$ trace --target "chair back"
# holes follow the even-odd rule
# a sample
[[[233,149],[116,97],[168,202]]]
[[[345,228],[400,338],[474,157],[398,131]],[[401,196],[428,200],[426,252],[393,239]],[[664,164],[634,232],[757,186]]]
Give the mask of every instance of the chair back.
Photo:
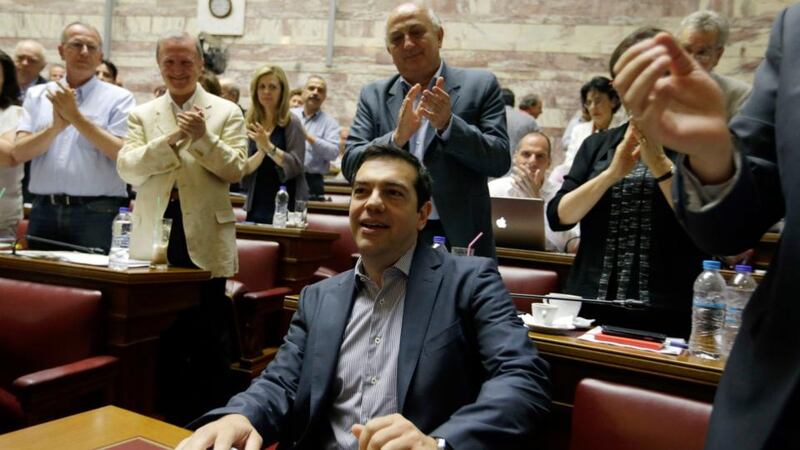
[[[510,293],[515,294],[531,294],[544,295],[556,291],[558,284],[558,274],[553,271],[522,267],[500,265],[498,269],[504,282]],[[512,298],[518,311],[530,313],[531,309],[530,304],[539,300],[518,298]]]
[[[252,292],[270,289],[277,284],[280,247],[277,242],[245,239],[236,239],[239,262],[239,271],[231,278],[242,283],[248,292]]]
[[[87,358],[101,348],[101,295],[100,291],[52,285],[0,278],[0,357],[0,386],[7,386],[19,376]]]
[[[346,271],[352,268],[354,264],[352,255],[358,251],[350,229],[349,216],[345,215],[340,215],[316,213],[308,213],[308,228],[312,230],[330,232],[339,234],[339,239],[335,240],[332,244],[331,250],[332,254],[331,258],[324,262],[323,266],[328,268],[337,273]]]
[[[571,450],[637,450],[641,449],[656,450],[703,450],[711,409],[710,404],[634,387],[610,383],[593,379],[584,379],[579,384],[576,391],[572,420]]]

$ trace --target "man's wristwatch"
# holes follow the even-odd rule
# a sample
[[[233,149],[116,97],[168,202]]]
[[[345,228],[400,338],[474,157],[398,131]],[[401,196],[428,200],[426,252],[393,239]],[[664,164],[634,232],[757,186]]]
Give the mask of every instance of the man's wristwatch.
[[[435,439],[437,446],[437,450],[451,450],[453,449],[449,446],[444,438],[434,436],[433,438]]]

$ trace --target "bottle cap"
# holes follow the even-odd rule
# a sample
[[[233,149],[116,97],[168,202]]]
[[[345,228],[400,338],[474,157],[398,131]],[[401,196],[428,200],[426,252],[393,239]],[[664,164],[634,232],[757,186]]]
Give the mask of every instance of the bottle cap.
[[[279,190],[282,191],[286,191],[286,186],[284,185],[280,185]]]
[[[443,236],[434,236],[433,239],[433,243],[435,244],[439,244],[444,245],[446,241],[446,238]]]
[[[126,213],[130,211],[131,210],[127,207],[120,207],[119,209],[119,213],[123,213],[124,212]]]
[[[719,261],[713,260],[704,260],[703,263],[703,269],[706,270],[720,270],[721,268],[721,264]]]
[[[735,267],[735,271],[738,272],[745,272],[752,273],[753,271],[752,267],[748,265],[736,265]]]

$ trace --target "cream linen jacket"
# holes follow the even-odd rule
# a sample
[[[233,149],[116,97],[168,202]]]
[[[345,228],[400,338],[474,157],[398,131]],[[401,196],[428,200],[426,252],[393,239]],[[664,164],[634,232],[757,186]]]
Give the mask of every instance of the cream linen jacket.
[[[235,104],[206,92],[198,85],[194,105],[204,108],[207,132],[204,137],[194,142],[185,140],[176,151],[167,144],[167,137],[178,128],[169,96],[165,95],[137,107],[129,114],[127,138],[117,157],[117,169],[122,179],[133,185],[137,192],[137,198],[132,217],[131,258],[150,259],[152,252],[152,239],[156,219],[163,217],[174,185],[180,192],[182,214],[189,256],[197,266],[210,271],[213,277],[230,277],[238,271],[236,244],[235,218],[229,198],[229,183],[241,180],[246,162],[246,138],[241,111]]]

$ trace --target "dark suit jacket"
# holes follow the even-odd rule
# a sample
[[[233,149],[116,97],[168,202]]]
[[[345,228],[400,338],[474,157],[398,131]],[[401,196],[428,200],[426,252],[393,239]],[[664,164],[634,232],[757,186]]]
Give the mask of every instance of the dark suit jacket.
[[[450,96],[453,117],[450,137],[443,142],[432,128],[426,134],[424,162],[433,177],[433,198],[448,239],[453,246],[465,246],[481,231],[485,234],[476,245],[476,255],[493,257],[495,253],[487,177],[500,177],[508,172],[511,162],[509,153],[504,104],[501,99],[499,86],[494,75],[486,71],[454,68],[444,64],[442,71],[446,90]],[[397,123],[400,107],[405,96],[401,76],[397,74],[387,79],[369,84],[362,90],[354,120],[349,133],[342,165],[344,175],[352,182],[355,168],[367,148],[374,144],[389,144]]]
[[[397,371],[398,411],[426,434],[443,437],[456,449],[529,448],[535,426],[549,409],[548,366],[538,355],[514,309],[492,259],[455,257],[420,244],[416,248],[407,284]],[[304,449],[321,449],[319,439],[330,431],[327,414],[332,401],[331,382],[335,377],[339,351],[356,293],[353,270],[305,288],[285,340],[275,360],[246,391],[232,398],[226,407],[212,411],[192,426],[198,426],[224,414],[239,413],[248,417],[267,442],[281,440],[281,448]]]
[[[796,331],[800,318],[800,302],[797,298],[800,261],[800,137],[797,130],[800,123],[800,92],[797,88],[800,71],[800,7],[794,5],[777,16],[765,57],[758,69],[751,97],[730,124],[743,164],[731,192],[707,212],[695,213],[686,210],[681,173],[673,186],[679,202],[677,213],[699,245],[713,254],[735,254],[754,245],[768,228],[785,215],[786,223],[777,249],[766,276],[745,310],[743,322],[716,396],[707,445],[708,449],[737,449],[796,448],[800,442],[800,429],[796,426],[800,411],[800,335]]]

